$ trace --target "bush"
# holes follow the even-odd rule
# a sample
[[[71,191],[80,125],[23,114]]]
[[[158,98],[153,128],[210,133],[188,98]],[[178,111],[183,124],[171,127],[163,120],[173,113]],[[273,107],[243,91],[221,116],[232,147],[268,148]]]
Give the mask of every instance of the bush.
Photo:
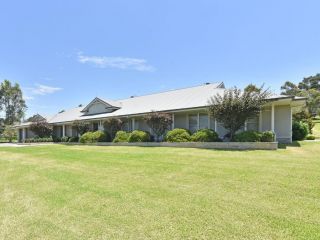
[[[261,137],[261,142],[274,142],[275,140],[275,134],[271,131],[264,131],[266,132],[262,132]]]
[[[125,131],[118,131],[116,134],[114,140],[113,138],[113,142],[128,142],[128,140],[130,133],[129,133]]]
[[[292,126],[292,139],[295,140],[304,140],[308,134],[309,133],[308,129],[308,125],[302,121],[300,122],[295,121]]]
[[[306,138],[306,140],[315,140],[315,136],[313,135],[308,135]]]
[[[240,133],[239,133],[235,135],[234,140],[237,142],[259,142],[261,141],[262,133],[255,131],[245,131]]]
[[[184,129],[177,128],[167,132],[166,137],[167,138],[165,138],[167,142],[187,142],[191,141],[191,137],[189,131],[185,129]]]
[[[137,130],[133,130],[135,131],[131,132],[128,138],[128,142],[149,142],[150,140],[150,134],[148,132]]]
[[[72,136],[74,137],[70,137],[68,141],[69,142],[79,142],[79,137],[77,136]]]
[[[101,142],[105,142],[109,140],[110,141],[107,134],[102,131],[97,131],[93,132],[87,132],[80,137],[80,142],[83,143],[92,143]]]
[[[68,142],[69,141],[69,137],[67,136],[63,136],[65,137],[61,137],[60,141],[63,142]]]
[[[217,142],[219,138],[218,134],[214,131],[210,129],[200,129],[191,136],[191,141],[198,142]]]
[[[28,138],[24,140],[24,143],[36,143],[47,142],[51,142],[54,140],[50,137],[44,138],[34,137],[36,138]]]

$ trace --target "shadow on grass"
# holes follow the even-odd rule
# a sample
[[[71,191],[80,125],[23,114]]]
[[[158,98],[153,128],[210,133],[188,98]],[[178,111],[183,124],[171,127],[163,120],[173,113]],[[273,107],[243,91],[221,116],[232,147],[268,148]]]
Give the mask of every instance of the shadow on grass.
[[[291,143],[287,144],[283,144],[279,143],[278,146],[279,149],[286,149],[288,147],[301,147],[301,145],[298,141],[294,141]]]

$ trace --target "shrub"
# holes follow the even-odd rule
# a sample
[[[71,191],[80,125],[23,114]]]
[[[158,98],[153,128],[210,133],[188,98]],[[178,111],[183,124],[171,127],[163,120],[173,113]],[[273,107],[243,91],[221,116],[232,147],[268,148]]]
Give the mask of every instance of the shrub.
[[[2,136],[3,134],[3,137],[11,143],[12,141],[13,140],[17,138],[16,130],[11,126],[10,125],[6,125],[5,127]]]
[[[129,133],[125,131],[118,131],[116,134],[114,140],[113,138],[113,142],[128,142],[128,140],[130,133]]]
[[[47,121],[43,120],[42,121],[38,121],[34,122],[30,125],[30,130],[36,135],[41,138],[49,137],[51,136],[53,132],[53,128],[52,127]]]
[[[124,123],[121,119],[113,118],[109,118],[111,119],[107,119],[104,123],[104,128],[111,136],[111,138],[114,138],[116,133],[120,130],[121,130],[124,124]]]
[[[24,143],[36,143],[47,142],[51,142],[54,140],[50,137],[44,138],[34,137],[36,138],[28,138],[24,140]]]
[[[61,140],[59,141],[64,142],[68,142],[69,141],[69,137],[67,136],[61,137]]]
[[[237,133],[234,138],[235,141],[238,142],[260,142],[261,140],[262,134],[260,132],[254,131],[244,131],[240,133]]]
[[[154,112],[147,114],[144,118],[144,119],[149,127],[151,128],[154,134],[157,141],[161,140],[160,139],[171,126],[172,122],[172,115],[168,113],[160,112]]]
[[[131,132],[128,138],[128,142],[149,142],[150,140],[150,134],[148,132],[137,130],[133,130],[135,131]]]
[[[94,132],[87,132],[80,137],[80,142],[83,143],[92,143],[101,142],[105,142],[111,138],[108,139],[108,135],[102,131],[96,131]]]
[[[52,136],[53,142],[61,142],[61,138],[55,135]]]
[[[302,121],[300,122],[295,121],[292,126],[292,139],[295,140],[301,140],[305,139],[309,132],[308,131],[308,125]]]
[[[308,135],[306,138],[306,140],[315,140],[315,136],[313,135]]]
[[[74,137],[70,137],[68,141],[69,142],[79,142],[79,137],[77,136],[72,136]]]
[[[210,129],[200,129],[191,136],[191,140],[195,142],[214,142],[218,141],[219,138],[218,134],[214,131]]]
[[[266,132],[262,132],[261,137],[261,142],[274,142],[275,140],[275,134],[271,131],[264,131]]]
[[[183,129],[177,128],[167,132],[166,137],[166,141],[171,142],[188,142],[192,139],[191,138],[189,131],[185,129]]]

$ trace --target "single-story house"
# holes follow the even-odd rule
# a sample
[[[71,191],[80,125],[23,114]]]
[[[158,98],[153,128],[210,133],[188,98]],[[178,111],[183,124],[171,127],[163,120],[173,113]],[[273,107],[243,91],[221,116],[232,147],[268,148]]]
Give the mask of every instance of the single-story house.
[[[133,96],[129,98],[120,100],[111,100],[97,97],[85,106],[80,106],[75,108],[60,112],[46,119],[53,127],[54,134],[59,137],[69,136],[70,137],[79,135],[73,126],[73,122],[77,120],[88,122],[91,130],[104,130],[104,121],[109,118],[121,118],[124,122],[124,130],[130,131],[138,129],[152,132],[144,120],[144,115],[154,111],[166,112],[172,114],[172,128],[183,128],[188,129],[193,132],[199,129],[208,128],[215,130],[222,138],[227,132],[223,126],[208,114],[207,107],[209,99],[217,94],[223,94],[225,90],[224,82],[219,83],[207,83],[203,85],[140,96]],[[277,142],[292,142],[292,108],[305,105],[305,99],[292,96],[280,95],[273,95],[268,99],[268,103],[262,108],[258,116],[248,119],[243,128],[243,130],[273,131],[276,135]],[[19,142],[24,140],[35,136],[29,128],[31,122],[23,122],[17,125]]]

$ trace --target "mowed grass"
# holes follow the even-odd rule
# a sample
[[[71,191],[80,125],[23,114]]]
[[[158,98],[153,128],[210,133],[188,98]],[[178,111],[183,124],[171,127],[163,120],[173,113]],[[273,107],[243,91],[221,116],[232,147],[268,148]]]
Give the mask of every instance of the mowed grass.
[[[168,239],[320,239],[320,144],[315,141],[274,151],[230,151],[166,148],[74,146],[51,145],[16,148],[0,148],[0,239]]]

